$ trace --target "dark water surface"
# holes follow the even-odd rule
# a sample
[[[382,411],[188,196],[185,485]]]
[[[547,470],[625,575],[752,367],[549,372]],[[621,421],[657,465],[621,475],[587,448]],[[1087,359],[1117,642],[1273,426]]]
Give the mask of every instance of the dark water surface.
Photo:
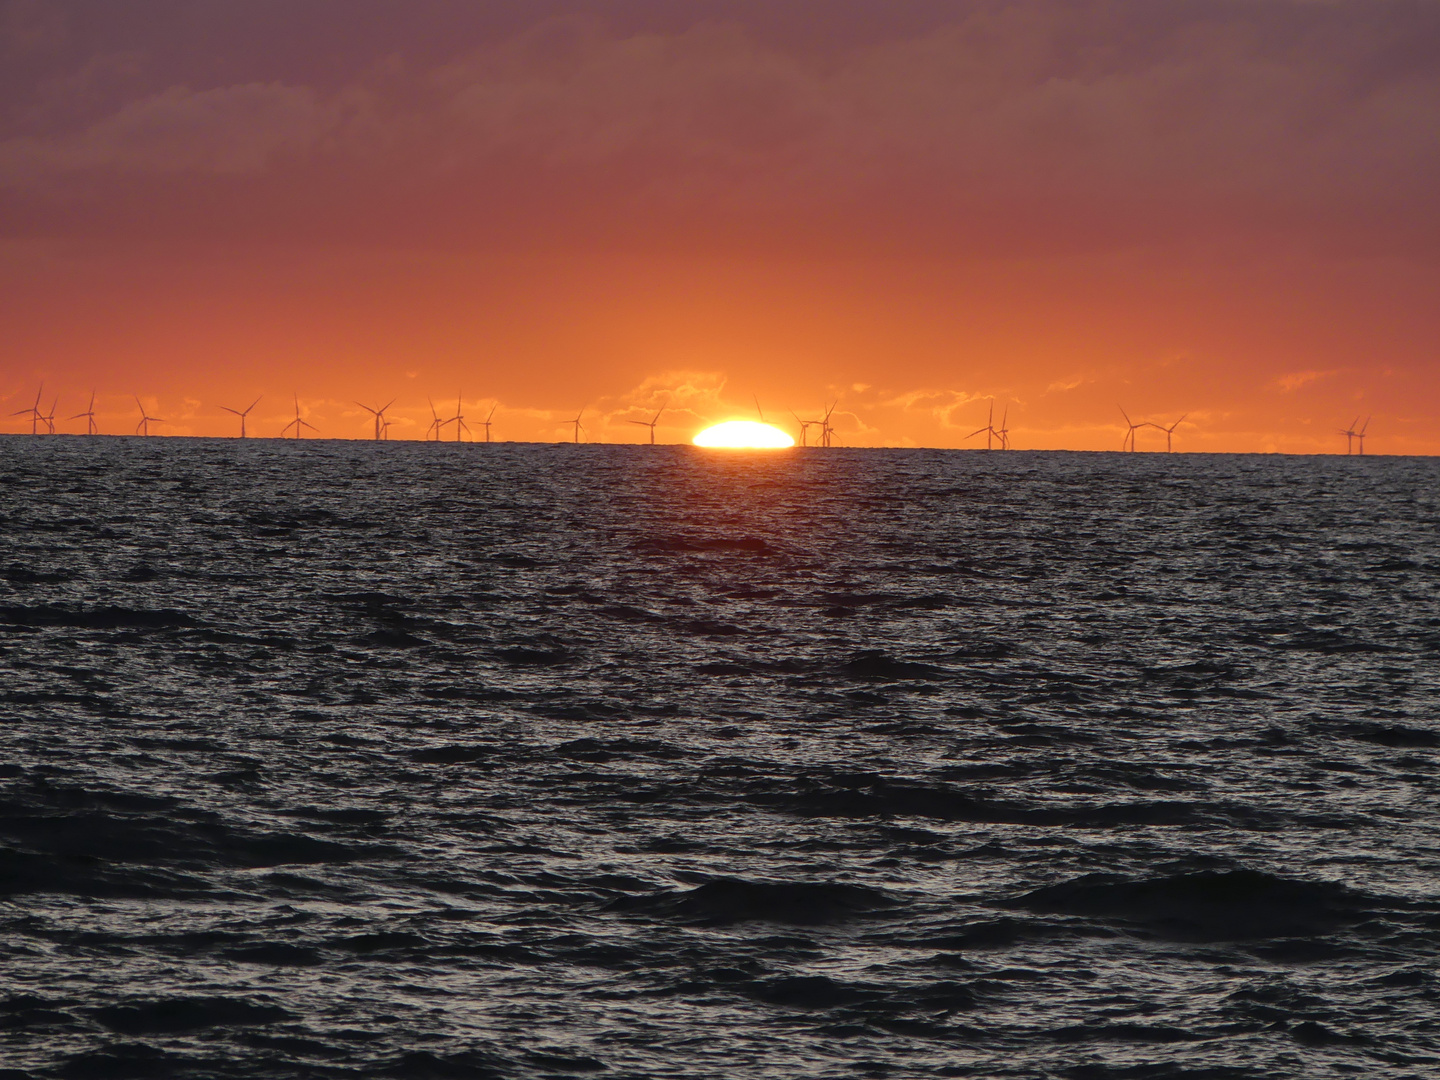
[[[1437,460],[835,450],[730,456],[677,448],[2,438],[0,463],[0,1077],[1432,1077],[1440,1074],[1440,552]]]

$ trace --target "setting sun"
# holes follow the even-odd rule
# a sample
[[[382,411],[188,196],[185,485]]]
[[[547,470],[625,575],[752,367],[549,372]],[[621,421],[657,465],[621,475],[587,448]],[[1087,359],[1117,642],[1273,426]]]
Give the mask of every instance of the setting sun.
[[[786,448],[794,445],[794,439],[775,426],[755,421],[733,420],[714,425],[697,434],[692,441],[697,446],[713,448],[746,448],[765,449]]]

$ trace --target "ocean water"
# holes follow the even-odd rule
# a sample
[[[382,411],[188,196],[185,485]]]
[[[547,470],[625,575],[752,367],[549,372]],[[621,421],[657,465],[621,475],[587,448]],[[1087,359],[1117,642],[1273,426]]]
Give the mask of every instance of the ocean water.
[[[1419,459],[838,450],[723,455],[690,448],[9,437],[0,450],[0,1077],[715,1077],[1414,1078],[1440,1076],[1440,461]]]

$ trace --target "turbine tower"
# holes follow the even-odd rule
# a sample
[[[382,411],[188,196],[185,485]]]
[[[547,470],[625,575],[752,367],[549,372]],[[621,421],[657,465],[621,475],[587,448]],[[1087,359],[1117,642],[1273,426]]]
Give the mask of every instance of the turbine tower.
[[[650,436],[650,445],[655,445],[655,429],[660,417],[668,406],[668,398],[667,401],[649,422],[636,420],[628,420],[627,422],[641,426],[645,426],[649,428]]]
[[[581,422],[581,418],[584,410],[582,409],[575,419],[567,423],[574,425],[574,441],[577,445],[580,440],[580,435],[585,430]]]
[[[1183,414],[1175,423],[1168,427],[1162,425],[1151,421],[1150,425],[1158,430],[1166,432],[1167,437],[1167,453],[1173,452],[1172,447],[1172,442],[1173,434],[1178,427],[1185,419],[1188,414]]]
[[[432,422],[427,429],[426,434],[426,441],[429,441],[433,432],[435,441],[440,441],[442,431],[444,424],[439,417],[434,405],[433,400],[427,397],[427,401],[431,409],[432,415]]]
[[[1364,447],[1364,442],[1370,417],[1368,415],[1365,422],[1355,436],[1358,441],[1358,455],[1363,456],[1365,452]]]
[[[53,435],[56,433],[55,422],[58,403],[58,395],[52,401],[50,412],[40,418],[47,424],[47,433]]]
[[[141,419],[136,429],[136,435],[149,436],[148,424],[152,422],[164,422],[162,418],[150,417],[138,396],[134,396],[141,415]]]
[[[444,421],[445,424],[456,423],[456,443],[462,442],[462,433],[471,431],[464,421],[462,413],[461,395],[457,393],[457,408],[455,416]]]
[[[821,445],[827,449],[832,446],[832,437],[834,430],[830,422],[830,418],[838,404],[838,398],[825,412],[821,422]]]
[[[38,426],[45,418],[38,408],[43,390],[43,382],[37,390],[37,396],[33,405],[29,408],[16,411],[10,415],[15,416],[27,416],[31,418],[32,424],[32,435],[38,434]]]
[[[491,442],[491,426],[493,416],[498,408],[498,404],[492,406],[492,408],[487,416],[486,420],[481,422],[485,432],[485,441],[487,444]]]
[[[1002,423],[1000,428],[995,430],[995,434],[1000,440],[1001,450],[1009,450],[1010,446],[1008,438],[1008,402],[1002,414]]]
[[[1135,434],[1138,429],[1145,426],[1153,426],[1146,422],[1137,423],[1132,421],[1121,405],[1117,405],[1125,419],[1128,426],[1126,435],[1122,441],[1122,452],[1127,451],[1134,452],[1136,448],[1136,439]]]
[[[1346,455],[1349,456],[1353,453],[1353,441],[1355,434],[1353,429],[1359,418],[1357,417],[1355,421],[1344,429],[1338,429],[1339,433],[1343,435],[1347,438],[1347,446]]]
[[[95,421],[94,402],[96,394],[92,389],[92,394],[87,411],[74,415],[68,419],[87,418],[87,435],[93,435],[98,434],[98,426]]]
[[[295,431],[294,438],[298,439],[303,438],[303,428],[308,428],[319,433],[317,428],[301,418],[297,394],[294,399],[295,405],[295,418],[282,429],[281,437],[284,438],[292,427]]]
[[[801,418],[791,410],[791,415],[800,426],[800,439],[802,447],[808,446],[808,428],[813,425],[822,423],[818,420],[806,420]]]
[[[966,436],[967,439],[982,433],[987,434],[987,451],[992,449],[993,439],[1002,434],[993,427],[993,399],[990,403],[987,424]],[[1002,438],[1002,448],[1006,445]],[[1005,423],[1002,418],[1002,428]]]
[[[374,418],[374,440],[388,439],[388,428],[389,424],[384,415],[386,410],[394,404],[394,398],[392,401],[381,407],[373,408],[356,401],[355,403],[365,410],[373,414]]]
[[[246,423],[246,419],[249,413],[256,406],[263,396],[257,397],[253,403],[243,411],[224,406],[219,407],[224,411],[227,411],[239,417],[241,426],[239,438],[247,438]]]

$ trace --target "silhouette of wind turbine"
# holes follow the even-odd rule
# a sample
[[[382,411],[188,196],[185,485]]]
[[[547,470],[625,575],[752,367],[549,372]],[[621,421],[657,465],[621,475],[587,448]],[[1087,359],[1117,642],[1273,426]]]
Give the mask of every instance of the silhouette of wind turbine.
[[[1141,427],[1149,425],[1149,422],[1134,423],[1123,408],[1117,405],[1125,419],[1128,426],[1127,434],[1122,441],[1122,453],[1128,449],[1131,453],[1136,450],[1135,433]]]
[[[1172,452],[1172,440],[1173,434],[1178,427],[1184,420],[1188,414],[1183,414],[1176,422],[1169,427],[1166,427],[1158,423],[1150,422],[1149,426],[1165,432],[1167,436],[1167,453]]]
[[[38,434],[38,426],[45,418],[38,408],[43,390],[43,382],[37,390],[37,396],[32,407],[14,412],[11,416],[29,416],[32,421],[32,435]]]
[[[241,428],[239,437],[243,438],[247,437],[246,426],[246,419],[249,413],[256,406],[263,396],[257,397],[253,403],[243,411],[224,406],[219,407],[224,411],[228,411],[240,418]]]
[[[830,418],[838,404],[838,398],[825,412],[821,422],[821,428],[822,446],[828,448],[832,446],[832,437],[834,430],[830,423]]]
[[[386,410],[394,404],[393,400],[380,408],[373,408],[356,401],[355,403],[365,410],[372,413],[374,417],[374,439],[377,441],[388,438],[388,430],[389,423],[384,416]]]
[[[655,429],[659,419],[668,405],[668,398],[667,401],[649,422],[636,420],[628,420],[627,422],[641,426],[647,426],[650,430],[650,445],[655,445]]]
[[[1358,442],[1358,455],[1364,456],[1364,441],[1370,417],[1368,415],[1364,424],[1359,431],[1354,434]]]
[[[820,424],[822,421],[814,420],[806,420],[801,418],[791,410],[791,415],[800,426],[800,439],[802,447],[808,446],[808,429],[811,425]]]
[[[294,399],[295,405],[295,418],[282,429],[282,438],[286,437],[286,433],[293,427],[295,431],[295,439],[303,438],[303,428],[309,428],[318,433],[318,429],[301,418],[297,394]]]
[[[491,442],[491,426],[493,416],[498,408],[498,404],[492,406],[492,408],[487,416],[486,420],[481,422],[485,432],[485,441],[487,444]]]
[[[1002,434],[993,427],[993,399],[990,404],[986,425],[967,435],[966,439],[970,438],[982,433],[987,434],[987,451],[991,450],[993,439]],[[1002,438],[1002,449],[1006,444]],[[1002,418],[1002,428],[1005,423]]]
[[[1347,437],[1347,449],[1346,453],[1349,457],[1353,452],[1353,441],[1356,434],[1354,428],[1359,420],[1358,415],[1346,429],[1339,429],[1339,433]]]
[[[55,422],[58,403],[58,395],[52,401],[50,412],[42,417],[47,426],[47,433],[53,435],[56,433]]]
[[[471,431],[465,423],[461,410],[461,396],[457,393],[457,410],[455,416],[444,421],[444,423],[456,423],[456,439],[457,443],[462,441],[462,433]]]
[[[96,394],[92,389],[92,395],[86,411],[68,418],[70,419],[87,418],[87,435],[93,435],[98,434],[98,426],[95,421],[94,402]]]
[[[567,423],[573,424],[575,429],[574,442],[578,445],[581,433],[585,430],[581,422],[584,410],[582,409],[575,419]]]
[[[164,422],[162,418],[150,417],[138,396],[134,396],[141,415],[141,421],[137,424],[136,433],[138,435],[149,436],[148,425],[152,422]]]
[[[426,435],[426,440],[428,442],[433,431],[435,441],[440,441],[444,423],[439,417],[434,405],[433,400],[426,397],[432,412],[432,424],[427,428]]]

